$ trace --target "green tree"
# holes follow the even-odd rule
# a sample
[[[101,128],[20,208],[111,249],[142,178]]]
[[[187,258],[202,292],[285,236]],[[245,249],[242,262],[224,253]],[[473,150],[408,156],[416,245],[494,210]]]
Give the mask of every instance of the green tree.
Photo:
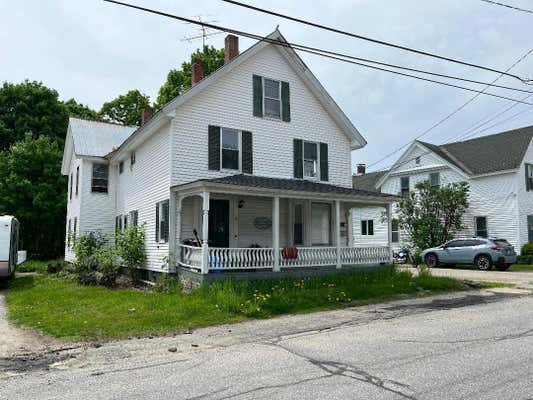
[[[47,136],[41,136],[37,139],[33,139],[31,133],[27,133],[24,139],[11,146],[9,151],[0,152],[0,214],[14,214],[21,223],[21,237],[25,249],[33,256],[40,258],[52,258],[62,253],[65,233],[66,191],[67,184],[66,179],[60,172],[62,157],[62,146]]]
[[[84,119],[94,120],[98,120],[99,116],[97,111],[93,110],[87,106],[77,102],[73,99],[70,99],[62,103],[66,110],[67,116],[72,117],[76,117]]]
[[[126,125],[140,125],[142,113],[143,109],[149,108],[150,106],[149,96],[142,93],[138,90],[129,90],[125,95],[120,95],[112,101],[104,103],[98,115],[105,121],[120,123]]]
[[[166,82],[160,87],[155,107],[157,109],[159,109],[174,98],[182,94],[191,87],[191,62],[183,62],[180,70],[173,69],[168,73]],[[212,46],[205,45],[203,50],[197,49],[196,52],[191,55],[191,58],[200,58],[203,62],[203,67],[204,77],[206,77],[224,65],[224,49],[217,50]]]
[[[428,181],[418,182],[414,190],[400,200],[398,207],[399,226],[408,233],[410,241],[417,247],[421,249],[437,246],[453,238],[455,233],[464,228],[463,221],[463,216],[468,206],[469,185],[465,182],[455,183],[440,187],[432,187]]]

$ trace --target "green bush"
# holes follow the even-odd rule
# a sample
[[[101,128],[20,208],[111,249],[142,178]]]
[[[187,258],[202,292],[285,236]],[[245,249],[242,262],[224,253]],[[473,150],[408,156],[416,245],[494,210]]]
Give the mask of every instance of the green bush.
[[[144,267],[146,258],[145,251],[145,237],[144,226],[130,226],[116,233],[115,238],[117,253],[121,259],[124,267],[126,267],[130,274],[133,280],[138,279],[138,273],[139,269]]]
[[[524,256],[533,256],[533,243],[527,243],[525,244],[524,244],[521,250],[521,255]]]
[[[120,271],[120,265],[115,246],[105,245],[96,250],[95,256],[97,268],[96,273],[97,283],[104,286],[110,287],[115,286],[116,280]]]
[[[158,293],[166,293],[168,294],[181,292],[181,285],[179,281],[173,276],[169,274],[163,273],[156,278],[155,284],[153,290]]]
[[[96,256],[100,248],[106,245],[106,240],[104,236],[98,232],[91,232],[78,237],[74,240],[73,249],[76,256],[76,259],[74,263],[74,272],[77,274],[92,272],[96,271],[97,267],[97,261]]]
[[[517,262],[518,264],[527,265],[533,264],[533,256],[529,255],[521,255],[517,257]]]

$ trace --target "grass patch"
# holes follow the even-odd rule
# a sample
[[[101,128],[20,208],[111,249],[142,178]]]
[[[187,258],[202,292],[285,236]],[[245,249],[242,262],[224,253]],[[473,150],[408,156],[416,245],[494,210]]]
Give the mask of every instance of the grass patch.
[[[522,272],[533,272],[533,265],[527,265],[517,264],[513,264],[509,269],[509,271]]]
[[[20,277],[10,282],[6,297],[9,308],[9,317],[16,323],[38,329],[53,336],[73,340],[90,340],[165,333],[184,329],[210,325],[235,322],[250,318],[264,318],[282,314],[330,309],[365,303],[377,302],[407,294],[434,293],[467,289],[464,283],[450,278],[436,277],[426,274],[414,277],[408,272],[397,271],[393,266],[374,271],[354,273],[345,273],[328,276],[303,279],[292,278],[260,281],[224,281],[200,288],[189,294],[182,294],[177,287],[167,293],[145,292],[137,290],[110,290],[102,287],[80,286],[72,281],[51,276],[37,275]]]
[[[27,260],[22,264],[18,266],[16,270],[19,272],[32,272],[45,273],[47,270],[47,265],[52,264],[63,263],[64,261],[61,257],[60,259],[48,260]]]

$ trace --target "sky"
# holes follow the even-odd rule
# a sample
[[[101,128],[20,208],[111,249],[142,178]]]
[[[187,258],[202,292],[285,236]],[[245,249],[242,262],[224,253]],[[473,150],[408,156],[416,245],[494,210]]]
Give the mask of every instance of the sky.
[[[150,96],[153,102],[169,70],[180,67],[201,44],[201,40],[187,41],[182,38],[199,35],[198,27],[96,0],[0,0],[0,82],[20,82],[26,79],[40,81],[59,92],[61,100],[72,98],[97,110],[106,102],[132,89],[138,89]],[[311,1],[291,0],[242,0],[258,6],[370,37],[501,70],[507,69],[533,47],[533,15],[486,3],[480,0],[315,0]],[[372,164],[415,138],[472,97],[474,93],[398,76],[303,53],[302,58],[368,142],[367,146],[352,153],[352,164],[367,163],[370,171],[386,168],[400,156],[401,151],[376,165]],[[362,41],[238,7],[218,0],[122,0],[186,17],[198,16],[227,27],[262,35],[272,32],[277,25],[288,41],[415,68],[487,82],[497,79],[498,74],[454,64]],[[468,131],[477,121],[491,117],[514,102],[482,95],[458,113],[421,139],[436,144],[445,143]],[[533,124],[533,107],[521,104],[479,129],[478,135],[486,135]],[[533,53],[510,71],[525,78],[533,78]],[[499,84],[533,91],[533,87],[512,78],[502,77]],[[522,98],[528,94],[493,88],[489,91],[514,98]],[[225,34],[209,37],[208,44],[222,49]],[[504,0],[518,7],[533,9],[532,0]],[[241,52],[254,42],[241,37]],[[484,86],[453,82],[457,84],[481,90]]]

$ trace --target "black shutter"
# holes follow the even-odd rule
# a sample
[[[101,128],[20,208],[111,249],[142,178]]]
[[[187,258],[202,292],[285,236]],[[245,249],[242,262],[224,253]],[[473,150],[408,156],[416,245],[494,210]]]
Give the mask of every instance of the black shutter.
[[[208,164],[209,170],[220,170],[220,127],[216,126],[209,125],[208,130],[208,151],[209,155],[208,156],[209,160]]]
[[[281,82],[281,88],[282,110],[282,119],[283,121],[290,122],[291,118],[290,117],[290,96],[289,83],[287,82]]]
[[[374,231],[373,220],[368,220],[368,235],[374,235]]]
[[[328,181],[329,179],[328,157],[328,145],[325,143],[320,143],[320,180],[323,181]]]
[[[169,200],[165,200],[162,204],[162,234],[162,238],[164,242],[168,242],[169,234]]]
[[[299,139],[293,139],[293,152],[294,174],[294,178],[303,178],[303,141]]]
[[[262,78],[261,76],[253,75],[253,115],[257,117],[263,117],[263,95]]]
[[[248,131],[242,131],[242,172],[248,174],[253,174],[253,146],[252,133]]]
[[[531,187],[529,176],[529,169],[531,168],[530,164],[525,164],[525,171],[526,187],[526,191],[530,191]]]
[[[159,240],[159,216],[159,203],[156,203],[156,207],[155,224],[155,234],[156,242],[160,241]]]

